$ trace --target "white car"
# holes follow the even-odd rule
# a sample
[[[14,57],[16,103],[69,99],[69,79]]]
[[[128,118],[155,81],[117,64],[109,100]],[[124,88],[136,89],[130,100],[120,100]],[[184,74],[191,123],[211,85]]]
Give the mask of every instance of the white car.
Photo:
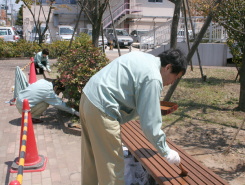
[[[38,42],[39,40],[39,33],[38,35],[37,31],[35,26],[30,33],[29,31],[30,34],[29,41],[34,42]],[[45,43],[51,43],[50,34],[49,30],[47,28],[47,30],[44,36],[43,41]],[[45,28],[46,27],[41,26],[40,29],[41,27],[41,33],[43,33],[43,32]]]
[[[182,29],[178,31],[177,36],[177,42],[186,42],[186,31],[183,29]],[[193,33],[192,30],[188,30],[189,39],[193,37]]]
[[[139,43],[141,39],[141,35],[142,36],[148,35],[146,34],[150,31],[148,30],[133,30],[130,34],[134,41],[134,42]]]
[[[132,46],[130,45],[133,43],[133,39],[132,38],[125,29],[115,29],[115,31],[116,33],[119,46],[120,47]],[[117,47],[116,42],[116,37],[115,37],[113,29],[107,29],[105,30],[106,36],[108,41],[112,42],[113,46],[116,47]]]
[[[59,25],[58,28],[58,32],[56,32],[57,40],[66,41],[70,41],[72,39],[73,31],[74,33],[74,28],[72,26],[66,25]]]
[[[98,42],[98,45],[100,48],[103,44],[103,42],[102,42],[104,38],[104,43],[105,49],[107,47],[108,43],[108,41],[106,37],[104,36],[106,35],[103,35],[103,39],[102,39],[102,35],[100,34]],[[92,31],[93,30],[89,29],[87,30],[87,34],[91,36],[92,38]]]
[[[4,41],[17,42],[20,38],[20,37],[15,30],[11,27],[4,27],[0,26],[0,39],[3,39]]]

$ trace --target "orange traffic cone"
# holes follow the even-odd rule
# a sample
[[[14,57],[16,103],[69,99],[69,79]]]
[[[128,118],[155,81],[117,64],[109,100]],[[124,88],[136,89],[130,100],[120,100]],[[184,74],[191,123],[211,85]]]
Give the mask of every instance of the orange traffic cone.
[[[14,173],[18,172],[18,169],[20,158],[23,158],[23,153],[25,153],[24,158],[25,161],[23,165],[24,172],[37,172],[42,171],[46,168],[47,158],[43,156],[38,154],[35,137],[33,127],[32,121],[32,117],[30,111],[29,103],[27,99],[24,99],[23,103],[23,107],[21,129],[21,135],[19,157],[16,158],[11,167],[10,172]],[[25,111],[28,111],[28,118],[27,131],[23,130],[25,121],[27,121],[25,116]],[[23,144],[22,142],[22,135],[27,133],[27,138]],[[25,151],[21,151],[21,146],[25,144]]]
[[[29,84],[35,83],[37,81],[35,67],[34,61],[33,57],[31,57],[31,61],[32,61],[30,65],[29,81]]]

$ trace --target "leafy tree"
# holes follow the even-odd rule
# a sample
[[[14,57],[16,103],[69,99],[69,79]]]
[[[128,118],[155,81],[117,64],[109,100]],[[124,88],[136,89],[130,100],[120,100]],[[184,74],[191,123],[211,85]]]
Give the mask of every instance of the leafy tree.
[[[244,46],[245,40],[245,0],[228,0],[222,1],[218,7],[213,7],[211,6],[214,0],[205,0],[207,1],[199,0],[192,0],[192,4],[194,8],[198,11],[200,15],[204,15],[205,16],[210,8],[214,9],[213,14],[213,20],[217,22],[225,28],[228,36],[227,43],[233,56],[233,61],[239,66],[240,82],[241,83],[240,90],[240,95],[238,108],[243,111],[245,111],[245,44]]]
[[[15,23],[16,24],[14,25],[23,26],[23,6],[22,4],[18,12],[17,18]]]
[[[66,88],[63,93],[63,97],[67,99],[69,106],[73,107],[78,110],[81,93],[83,88],[91,77],[98,71],[106,65],[109,61],[104,54],[98,47],[94,47],[89,36],[83,32],[79,37],[76,37],[69,51],[64,53],[58,60],[57,65],[56,63],[57,70],[60,75],[59,77],[61,81]]]
[[[200,31],[194,40],[191,48],[187,55],[187,61],[189,62],[193,56],[199,45],[207,29],[211,22],[213,16],[214,10],[215,12],[215,7],[219,6],[219,5],[222,0],[215,0],[211,5],[209,9],[208,10],[208,15]],[[180,80],[179,78],[178,80],[176,80],[174,84],[171,85],[165,97],[164,98],[165,101],[169,101],[177,86]],[[170,46],[174,48],[176,46],[174,42],[177,42],[177,40],[171,33],[171,39],[170,43],[172,43],[173,44]],[[180,5],[176,3],[180,3],[183,1],[181,0],[173,0],[175,3],[175,9],[181,9],[178,7]],[[172,23],[174,24],[178,24],[178,22],[176,21]],[[174,11],[174,14],[176,14],[176,11]],[[177,38],[177,33],[176,36]],[[178,6],[176,6],[177,4]],[[172,26],[173,28],[173,25]],[[171,31],[172,33],[172,30]]]
[[[240,65],[240,72],[239,70],[240,78],[240,89],[239,108],[240,110],[245,111],[245,44],[244,46],[245,40],[245,1],[243,0],[225,0],[227,1],[222,1],[221,5],[218,8],[214,15],[214,19],[227,30],[228,38],[227,43],[230,48],[234,61]]]
[[[99,37],[101,31],[102,25],[102,20],[103,14],[108,6],[109,0],[78,0],[77,2],[81,8],[82,9],[83,9],[88,19],[92,26],[92,42],[95,47],[98,47],[98,43]]]
[[[41,24],[43,23],[40,19],[40,14],[42,10],[43,12],[42,0],[36,0],[37,5],[41,6],[40,7],[38,14],[38,17],[36,18],[34,13],[31,8],[34,3],[36,3],[32,0],[17,0],[14,2],[17,4],[21,1],[22,1],[25,6],[26,7],[27,7],[31,14],[33,18],[34,24],[36,28],[36,31],[39,37],[39,43],[40,45],[43,41],[45,36],[45,34],[48,29],[48,23],[49,23],[52,10],[54,7],[52,6],[55,1],[56,0],[47,0],[48,3],[49,1],[49,11],[47,17],[44,14],[45,18],[45,27],[43,31],[41,29]]]

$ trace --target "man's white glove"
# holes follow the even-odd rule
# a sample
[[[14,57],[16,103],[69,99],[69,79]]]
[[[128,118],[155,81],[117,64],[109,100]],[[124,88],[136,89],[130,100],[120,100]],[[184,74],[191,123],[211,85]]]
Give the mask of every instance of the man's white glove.
[[[74,114],[79,117],[80,117],[80,116],[79,112],[75,111]]]
[[[48,69],[45,67],[43,67],[43,70],[46,71]]]
[[[50,72],[51,72],[51,69],[48,68],[47,71]]]
[[[175,164],[179,165],[180,161],[180,157],[178,153],[174,150],[170,149],[170,151],[168,155],[166,156],[166,160],[171,164]]]

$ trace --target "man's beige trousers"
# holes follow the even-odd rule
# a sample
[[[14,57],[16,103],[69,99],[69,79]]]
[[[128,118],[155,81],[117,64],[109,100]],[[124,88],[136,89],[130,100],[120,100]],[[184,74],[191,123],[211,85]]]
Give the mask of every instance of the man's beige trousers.
[[[124,161],[121,138],[120,135],[120,123],[105,114],[93,105],[83,93],[82,95],[80,105],[80,116],[82,127],[82,150],[81,154],[82,172],[82,185],[124,185]]]
[[[46,111],[49,106],[50,105],[45,102],[40,102],[42,103],[39,103],[33,107],[31,108],[31,112],[32,118],[34,118],[39,119],[41,115],[44,111]],[[22,115],[22,105],[16,104],[16,106],[20,114]]]

